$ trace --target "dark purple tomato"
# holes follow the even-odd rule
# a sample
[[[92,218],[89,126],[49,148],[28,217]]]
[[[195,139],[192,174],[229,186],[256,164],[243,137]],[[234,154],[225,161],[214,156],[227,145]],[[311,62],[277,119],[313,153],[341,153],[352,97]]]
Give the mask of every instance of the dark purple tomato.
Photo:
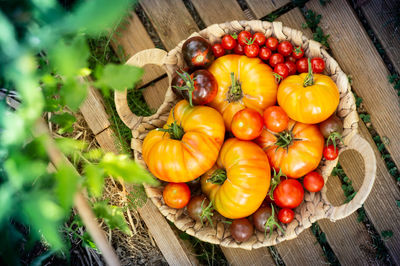
[[[265,205],[261,207],[253,214],[253,219],[255,227],[258,231],[268,233],[276,228],[276,225],[272,224],[266,226],[267,220],[271,217],[272,213],[272,209],[271,207],[267,205],[266,207]],[[274,220],[276,220],[276,217],[274,217]]]
[[[205,39],[199,36],[195,36],[186,40],[182,47],[182,53],[184,57],[185,62],[191,69],[208,68],[214,60],[214,56],[211,44]]]
[[[172,79],[171,86],[174,93],[178,96],[184,98],[184,96],[182,92],[178,87],[184,87],[186,83],[184,79],[183,79],[181,75],[185,73],[188,69],[178,69]],[[188,74],[187,74],[188,76],[190,75]]]
[[[193,219],[197,221],[201,221],[204,222],[206,221],[206,217],[202,217],[203,210],[207,208],[209,206],[210,202],[205,195],[197,195],[199,196],[194,196],[189,202],[187,206],[188,215]]]
[[[243,219],[239,219],[233,220],[231,225],[230,226],[230,232],[233,238],[238,242],[243,242],[247,240],[252,236],[254,232],[254,228],[253,226],[247,218],[241,218]]]
[[[334,114],[326,120],[319,124],[319,127],[321,132],[324,137],[324,138],[328,138],[332,133],[336,132],[340,134],[343,132],[343,124],[341,120]]]

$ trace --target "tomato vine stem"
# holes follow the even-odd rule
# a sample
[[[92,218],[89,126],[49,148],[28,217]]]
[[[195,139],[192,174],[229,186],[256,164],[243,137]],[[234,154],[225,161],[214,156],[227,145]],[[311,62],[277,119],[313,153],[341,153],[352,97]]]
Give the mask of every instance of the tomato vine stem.
[[[241,84],[238,78],[237,80],[233,71],[230,74],[231,80],[231,84],[230,88],[228,92],[228,99],[227,97],[228,102],[234,102],[240,100],[243,96],[242,90],[241,88]]]
[[[177,140],[181,140],[183,137],[185,133],[185,132],[182,126],[178,124],[175,118],[174,114],[174,110],[173,109],[172,113],[174,121],[171,124],[167,125],[167,128],[157,128],[158,131],[160,131],[168,133],[170,135],[171,139]]]
[[[184,71],[181,74],[180,71],[176,71],[176,72],[185,83],[184,86],[172,86],[175,88],[182,91],[188,91],[189,101],[190,106],[193,106],[192,100],[193,98],[193,91],[195,90],[195,86],[194,82],[196,78],[192,78],[188,73]]]
[[[310,86],[314,84],[313,72],[312,71],[311,60],[312,59],[308,58],[308,73],[305,78],[303,84],[304,87]]]
[[[214,172],[211,176],[207,181],[208,182],[210,182],[214,184],[222,185],[225,181],[227,178],[226,170],[224,169],[218,169],[214,171]]]

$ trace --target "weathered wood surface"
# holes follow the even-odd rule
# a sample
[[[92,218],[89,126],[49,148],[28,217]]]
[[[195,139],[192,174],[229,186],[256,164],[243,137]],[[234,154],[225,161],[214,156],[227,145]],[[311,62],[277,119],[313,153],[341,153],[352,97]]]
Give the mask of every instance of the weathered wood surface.
[[[380,235],[382,231],[389,230],[393,231],[393,237],[385,241],[384,242],[394,262],[398,265],[400,264],[400,213],[399,208],[396,204],[396,200],[400,200],[400,192],[396,183],[392,176],[388,172],[383,160],[372,138],[363,122],[359,122],[360,130],[364,138],[373,145],[377,162],[377,169],[375,183],[369,196],[364,205],[365,210],[367,215]],[[349,176],[353,183],[355,190],[358,190],[363,180],[363,163],[360,155],[354,152],[344,152],[339,159],[339,160],[345,172]]]
[[[192,33],[199,30],[198,27],[181,0],[165,0],[161,1],[157,0],[141,0],[140,3],[150,20],[167,50],[171,50],[182,40],[188,37]]]
[[[88,90],[88,96],[83,104],[80,109],[83,115],[89,119],[86,119],[88,125],[91,129],[94,134],[96,135],[103,130],[109,127],[110,125],[106,111],[105,111],[103,102],[98,100],[101,96],[97,90],[91,87]]]
[[[250,251],[242,249],[229,248],[225,248],[221,247],[222,250],[226,258],[230,265],[235,266],[250,265],[254,266],[271,265],[275,265],[275,262],[268,248],[261,248]]]
[[[364,14],[369,24],[378,38],[389,58],[392,62],[397,72],[400,73],[400,27],[398,24],[396,30],[396,19],[399,20],[400,1],[396,0],[371,0],[363,2],[359,5]]]
[[[191,1],[199,14],[204,23],[208,26],[215,23],[222,23],[233,20],[245,20],[246,18],[245,14],[242,11],[237,1],[235,0],[217,0],[211,1],[205,0],[207,1],[201,0],[193,0]],[[216,18],[215,13],[218,12],[218,16]]]
[[[338,0],[332,1],[324,7],[317,0],[307,2],[306,7],[311,9],[322,15],[321,24],[325,34],[330,34],[329,42],[331,46],[332,53],[346,74],[351,75],[353,80],[352,89],[362,98],[366,108],[371,117],[371,121],[374,127],[380,136],[386,136],[391,142],[386,146],[397,166],[400,167],[400,125],[400,110],[399,99],[396,92],[388,81],[387,77],[389,73],[382,59],[349,4],[344,0]]]
[[[172,265],[197,265],[198,261],[194,257],[191,252],[184,247],[165,219],[151,201],[149,201],[141,208],[137,210],[148,227],[160,250],[168,263]],[[88,98],[80,109],[93,111],[82,113],[89,126],[92,130],[92,126],[96,129],[100,128],[107,122],[103,120],[107,115],[104,108],[101,96],[97,93],[89,93]],[[118,141],[109,126],[108,126],[101,130],[100,129],[101,134],[96,135],[96,139],[104,150],[114,152],[119,152],[117,145]],[[101,107],[95,110],[91,107],[85,106],[89,104],[93,104]],[[104,113],[101,115],[97,114],[99,113]],[[92,87],[91,90],[95,90]]]
[[[117,54],[122,62],[129,59],[132,56],[138,52],[147,49],[155,47],[153,42],[139,18],[135,12],[131,12],[120,24],[118,28],[112,38],[111,44],[114,50]],[[150,65],[144,67],[145,72],[142,78],[142,82],[136,85],[140,87],[142,84],[146,84],[159,77],[165,74],[165,71],[159,67]],[[124,54],[120,55],[122,51]]]
[[[328,220],[322,220],[318,222],[322,230],[326,234],[329,244],[340,262],[344,265],[354,265],[354,263],[363,264],[368,264],[369,257],[364,256],[364,246],[371,242],[369,235],[364,224],[357,222],[357,214],[352,214],[352,215],[335,223]],[[313,35],[309,29],[302,29],[301,25],[305,22],[305,20],[301,12],[297,7],[279,17],[276,21],[281,21],[284,25],[302,31],[309,39]],[[329,189],[327,194],[332,203],[339,205],[343,204],[345,197],[341,187],[340,180],[336,177],[330,177],[327,185]],[[336,186],[331,186],[334,182]],[[299,236],[301,239],[302,235]]]
[[[259,19],[280,8],[289,3],[290,3],[290,0],[246,0],[247,4],[252,11],[255,15],[257,19]]]
[[[168,88],[169,84],[168,76],[152,84],[143,89],[143,95],[145,100],[148,104],[150,108],[155,109],[156,109],[162,104],[165,97],[165,94]]]

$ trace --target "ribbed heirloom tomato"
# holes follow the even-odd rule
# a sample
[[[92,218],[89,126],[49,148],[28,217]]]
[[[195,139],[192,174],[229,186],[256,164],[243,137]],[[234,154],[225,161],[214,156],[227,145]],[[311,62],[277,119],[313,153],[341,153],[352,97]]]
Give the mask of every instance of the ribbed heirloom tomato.
[[[162,129],[157,129],[150,131],[144,140],[142,150],[143,158],[151,173],[160,179],[169,182],[187,182],[195,179],[203,174],[213,166],[217,159],[221,147],[224,140],[225,129],[223,120],[220,114],[213,108],[206,106],[199,106],[191,107],[185,99],[176,104],[171,111],[167,122]]]
[[[233,55],[226,55],[215,60],[208,70],[213,74],[217,81],[218,85],[218,91],[217,95],[209,105],[215,108],[222,114],[225,123],[226,129],[230,131],[233,116],[239,111],[247,107],[255,110],[262,114],[262,111],[269,106],[274,105],[276,101],[277,85],[271,69],[268,65],[264,64],[259,58],[249,58],[245,56]]]
[[[226,218],[235,219],[246,217],[253,213],[259,208],[267,194],[270,183],[270,169],[267,157],[261,148],[254,143],[249,141],[242,141],[235,138],[231,138],[224,143],[215,166],[202,176],[201,181],[202,190],[209,198],[213,203],[215,209]]]
[[[263,129],[261,136],[256,139],[256,142],[263,148],[267,155],[271,166],[277,170],[281,169],[286,176],[293,178],[299,178],[311,171],[317,168],[322,157],[322,153],[324,145],[324,139],[317,126],[300,123],[290,119],[287,127],[284,131],[274,134],[271,132]]]

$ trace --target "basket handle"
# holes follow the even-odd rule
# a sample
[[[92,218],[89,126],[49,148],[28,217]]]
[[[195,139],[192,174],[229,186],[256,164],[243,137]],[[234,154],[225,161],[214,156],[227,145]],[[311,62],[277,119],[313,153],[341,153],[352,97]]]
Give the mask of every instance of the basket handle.
[[[364,162],[365,170],[365,174],[363,182],[359,190],[351,201],[345,204],[338,206],[333,206],[333,209],[327,213],[326,218],[328,218],[332,221],[334,221],[347,217],[359,208],[360,208],[367,198],[372,188],[376,175],[376,158],[373,150],[369,142],[368,142],[361,136],[358,133],[350,139],[349,143],[346,148],[340,151],[340,155],[343,151],[350,150],[355,150],[362,155]]]
[[[153,65],[163,66],[164,64],[167,53],[166,51],[157,48],[154,48],[141,51],[132,56],[126,63],[126,64],[135,66],[142,67],[149,64],[155,64]],[[130,109],[128,105],[127,98],[127,91],[126,89],[122,91],[115,91],[114,98],[115,103],[118,114],[123,122],[131,129],[132,129],[141,121],[141,117],[136,116]]]

